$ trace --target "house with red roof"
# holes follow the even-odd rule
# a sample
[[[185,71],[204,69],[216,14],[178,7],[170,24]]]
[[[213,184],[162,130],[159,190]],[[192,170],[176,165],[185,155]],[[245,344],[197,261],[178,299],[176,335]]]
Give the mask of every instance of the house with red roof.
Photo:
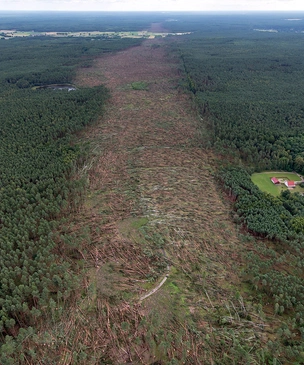
[[[296,186],[294,181],[285,181],[285,185],[289,188],[295,188],[295,186]]]
[[[272,183],[276,184],[280,184],[280,182],[276,177],[272,177],[271,179]]]

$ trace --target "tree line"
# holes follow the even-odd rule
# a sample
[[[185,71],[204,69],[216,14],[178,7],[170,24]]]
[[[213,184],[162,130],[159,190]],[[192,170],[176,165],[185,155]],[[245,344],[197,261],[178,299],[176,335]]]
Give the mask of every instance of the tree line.
[[[250,234],[253,247],[246,256],[246,266],[243,273],[245,279],[257,293],[256,300],[263,304],[270,301],[273,305],[273,314],[280,317],[281,325],[272,344],[266,344],[274,359],[279,353],[282,359],[295,363],[303,361],[304,311],[303,301],[304,297],[303,275],[304,259],[304,196],[284,190],[278,198],[261,191],[251,180],[250,175],[253,171],[278,170],[304,172],[304,119],[303,96],[304,64],[302,56],[303,47],[301,34],[288,32],[269,33],[255,32],[243,23],[242,28],[243,32],[238,32],[234,26],[230,30],[224,26],[212,31],[198,32],[187,36],[172,46],[173,51],[180,55],[180,67],[185,72],[181,85],[192,93],[194,101],[201,116],[201,122],[207,136],[205,146],[212,146],[219,156],[220,167],[217,177],[221,187],[231,198],[235,212],[233,219],[240,229]],[[200,30],[205,30],[202,24]]]
[[[81,66],[82,62],[90,62],[93,56],[109,50],[113,51],[138,44],[139,40],[126,40],[116,39],[112,41],[71,39],[24,38],[24,39],[1,40],[0,67],[0,250],[0,268],[1,272],[0,291],[0,364],[9,364],[22,363],[35,358],[35,351],[23,345],[25,339],[35,335],[36,324],[50,317],[51,313],[60,310],[62,303],[68,300],[78,281],[69,263],[63,260],[54,233],[61,219],[78,207],[82,200],[86,181],[75,178],[75,172],[83,162],[85,157],[85,150],[73,140],[73,134],[95,121],[102,112],[109,93],[105,87],[81,88],[72,91],[43,88],[34,89],[38,86],[57,83],[72,82],[75,74],[75,68]]]
[[[202,115],[207,115],[209,120],[209,136],[213,144],[219,152],[224,154],[228,153],[239,157],[248,165],[253,166],[258,172],[266,169],[282,169],[290,171],[295,170],[301,173],[304,171],[303,138],[304,127],[303,90],[304,62],[301,56],[303,49],[302,41],[299,34],[280,34],[270,35],[260,34],[256,36],[253,32],[243,37],[220,37],[215,39],[200,35],[189,35],[187,41],[178,46],[186,76],[184,82],[187,87],[195,96],[198,107]]]

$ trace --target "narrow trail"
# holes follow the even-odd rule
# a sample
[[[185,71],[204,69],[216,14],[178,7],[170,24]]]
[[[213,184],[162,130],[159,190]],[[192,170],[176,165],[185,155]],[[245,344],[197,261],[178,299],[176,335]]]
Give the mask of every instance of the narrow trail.
[[[139,301],[143,301],[145,299],[149,297],[158,291],[166,281],[169,275],[170,274],[167,274],[156,287],[155,287],[146,294],[140,297]]]
[[[96,268],[105,262],[105,257],[120,265],[131,278],[123,283],[123,287],[132,287],[142,300],[157,292],[167,280],[166,262],[162,274],[158,279],[159,284],[144,293],[142,288],[130,283],[135,279],[142,278],[151,266],[151,261],[139,255],[139,240],[136,235],[132,238],[132,228],[126,227],[127,223],[142,217],[147,218],[149,231],[162,236],[168,256],[175,266],[186,273],[195,262],[199,251],[208,251],[213,273],[222,270],[217,280],[238,280],[229,269],[226,253],[227,247],[226,240],[235,241],[234,234],[229,227],[229,211],[221,202],[212,176],[211,153],[198,147],[197,138],[199,118],[193,109],[190,97],[179,91],[178,84],[180,77],[178,66],[179,60],[168,55],[166,49],[166,40],[147,40],[140,46],[97,59],[93,67],[79,71],[77,85],[92,86],[104,84],[110,89],[112,96],[103,119],[86,135],[94,147],[94,164],[89,171],[91,198],[87,205],[89,212],[87,219],[94,223],[103,234],[95,238],[97,243],[103,243],[102,249],[96,249]],[[209,306],[210,297],[205,301]]]
[[[164,274],[161,278],[161,281],[152,289],[147,293],[141,296],[140,295],[139,302],[141,302],[157,292],[164,284],[167,280],[170,274],[170,266],[171,265],[167,264],[167,268],[165,273]],[[165,251],[163,250],[162,249],[164,257],[167,258],[167,255]]]

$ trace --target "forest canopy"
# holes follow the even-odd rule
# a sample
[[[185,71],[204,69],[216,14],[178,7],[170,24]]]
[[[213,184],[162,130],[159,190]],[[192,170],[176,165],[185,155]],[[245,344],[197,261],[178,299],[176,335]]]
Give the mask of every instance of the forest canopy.
[[[0,262],[1,277],[0,290],[0,363],[11,364],[9,357],[12,353],[12,346],[20,346],[27,336],[34,333],[37,321],[43,319],[54,306],[67,299],[77,282],[69,263],[63,260],[54,235],[54,231],[61,218],[78,207],[81,202],[86,182],[74,176],[78,166],[84,162],[84,151],[73,139],[73,134],[95,121],[102,112],[109,93],[105,87],[83,88],[76,87],[70,90],[55,90],[48,88],[36,88],[53,84],[68,84],[73,83],[76,67],[89,67],[93,57],[140,44],[141,40],[127,39],[98,40],[36,37],[18,39],[0,40],[0,106],[1,110],[0,123]]]
[[[304,118],[303,97],[304,63],[302,55],[303,51],[303,20],[299,20],[295,27],[291,26],[286,17],[280,19],[275,17],[272,21],[263,23],[267,16],[251,19],[247,26],[232,22],[230,30],[224,23],[225,31],[214,23],[208,30],[205,25],[197,26],[198,31],[183,38],[184,42],[176,42],[173,49],[180,54],[182,68],[185,72],[183,84],[192,94],[201,117],[201,123],[205,134],[204,147],[213,147],[218,155],[220,168],[217,175],[220,186],[234,203],[234,220],[241,230],[254,237],[254,249],[246,257],[245,277],[255,288],[263,291],[266,296],[265,302],[271,301],[276,315],[287,315],[284,325],[289,334],[278,345],[283,352],[289,356],[289,360],[302,357],[303,346],[296,339],[300,332],[302,339],[304,332],[304,314],[303,310],[304,290],[303,282],[304,250],[304,196],[286,189],[277,197],[261,191],[250,179],[250,173],[267,170],[282,171],[294,171],[300,174],[304,174]]]

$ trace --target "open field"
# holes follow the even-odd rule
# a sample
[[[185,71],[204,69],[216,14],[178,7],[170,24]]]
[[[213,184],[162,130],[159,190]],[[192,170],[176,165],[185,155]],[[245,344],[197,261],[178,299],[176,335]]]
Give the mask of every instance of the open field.
[[[145,31],[123,32],[103,32],[99,31],[81,32],[37,32],[33,31],[29,32],[28,31],[8,30],[0,30],[0,38],[5,39],[9,39],[17,37],[36,37],[40,36],[55,37],[86,37],[94,39],[99,37],[106,38],[140,38],[153,39],[158,37],[161,38],[175,35],[175,36],[187,34],[190,34],[190,32],[182,33],[158,32]]]
[[[270,194],[274,196],[279,196],[282,191],[287,190],[287,187],[283,183],[276,185],[271,182],[271,177],[276,177],[277,179],[297,181],[301,181],[301,177],[296,173],[277,171],[278,172],[273,172],[269,172],[255,173],[251,176],[253,183],[257,185],[261,190]],[[295,186],[297,187],[289,191],[296,192],[304,192],[304,189],[299,186]]]

